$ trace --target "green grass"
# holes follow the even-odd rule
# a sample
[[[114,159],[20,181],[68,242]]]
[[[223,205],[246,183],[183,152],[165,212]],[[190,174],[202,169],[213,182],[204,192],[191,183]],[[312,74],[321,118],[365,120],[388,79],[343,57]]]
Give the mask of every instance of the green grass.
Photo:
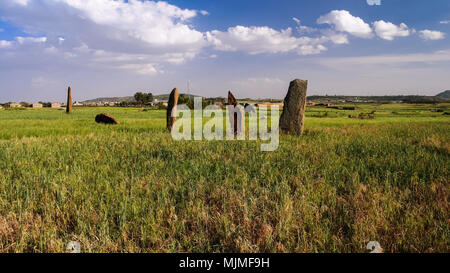
[[[449,214],[450,117],[429,110],[439,108],[449,112],[450,105],[357,105],[355,112],[315,107],[308,108],[305,134],[301,137],[281,136],[278,151],[265,153],[260,152],[260,141],[173,141],[170,134],[165,131],[165,112],[154,110],[145,112],[132,108],[75,108],[72,115],[53,109],[0,110],[0,252],[64,252],[66,244],[72,240],[80,241],[83,252],[364,252],[368,241],[379,241],[386,252],[449,252]],[[95,115],[104,112],[114,115],[122,124],[115,126],[98,125],[94,121]],[[375,120],[354,120],[347,116],[377,110]]]

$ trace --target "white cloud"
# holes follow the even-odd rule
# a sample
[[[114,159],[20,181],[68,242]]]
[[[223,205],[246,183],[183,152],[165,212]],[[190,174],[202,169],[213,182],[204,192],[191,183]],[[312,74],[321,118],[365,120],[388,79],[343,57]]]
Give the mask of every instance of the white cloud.
[[[375,6],[380,6],[381,4],[381,0],[368,0],[366,1],[368,5],[372,6],[377,5]]]
[[[45,43],[47,41],[47,37],[20,37],[20,36],[15,38],[18,43],[22,45],[24,44],[37,43]]]
[[[242,86],[252,86],[260,84],[269,85],[278,85],[286,83],[279,78],[267,77],[252,77],[247,79],[231,82],[234,84]]]
[[[0,48],[9,48],[13,46],[13,42],[4,40],[0,40]]]
[[[16,4],[24,6],[28,5],[28,1],[30,0],[12,0],[13,4]]]
[[[4,32],[4,29],[0,28],[0,32]]]
[[[0,4],[0,10],[5,20],[9,21],[20,27],[29,33],[45,33],[49,36],[59,36],[78,44],[85,43],[92,48],[101,48],[113,51],[127,51],[152,52],[156,51],[169,52],[182,52],[186,51],[197,52],[206,45],[204,34],[190,27],[188,21],[197,15],[198,11],[178,8],[165,2],[142,1],[132,0],[127,2],[110,0],[85,1],[79,0],[51,0],[35,2],[31,5],[8,5],[13,0],[3,0]],[[46,20],[41,20],[42,14],[45,14]],[[64,18],[64,23],[61,23],[61,18]]]
[[[346,32],[354,36],[362,38],[368,38],[372,37],[372,30],[369,24],[365,23],[360,17],[356,17],[352,15],[346,10],[334,10],[329,13],[320,17],[317,21],[318,24],[326,24],[333,25],[336,31]]]
[[[449,24],[450,22],[450,20],[443,20],[445,21],[440,21],[440,24]]]
[[[325,30],[322,30],[323,36],[324,34],[323,39],[327,39],[331,41],[335,44],[347,44],[349,43],[348,39],[347,34],[343,33],[338,33],[332,30],[328,29]]]
[[[253,27],[237,26],[235,27],[231,27],[225,32],[214,30],[207,33],[207,38],[218,50],[227,51],[239,51],[237,50],[245,51],[251,54],[272,53],[286,52],[291,51],[297,48],[299,43],[298,39],[292,36],[291,28],[279,31],[273,29],[266,26],[260,27]]]
[[[106,30],[105,39],[123,41],[129,39],[136,40],[154,46],[189,45],[203,41],[203,34],[191,28],[184,22],[196,16],[198,11],[192,10],[182,9],[164,2],[156,2],[150,1],[142,2],[133,0],[128,3],[120,1],[104,0],[89,1],[71,0],[56,0],[56,2],[62,2],[79,14],[78,17],[84,17],[99,26]]]
[[[150,75],[155,74],[156,68],[162,63],[179,64],[192,59],[208,44],[203,33],[194,29],[190,24],[189,20],[200,14],[209,14],[205,11],[183,9],[165,2],[144,1],[132,0],[128,1],[100,0],[93,1],[77,0],[61,0],[32,1],[2,0],[0,4],[0,13],[3,19],[12,23],[31,35],[43,34],[47,37],[16,37],[14,41],[1,41],[1,48],[14,47],[15,51],[9,52],[18,56],[32,56],[43,61],[48,61],[43,54],[53,54],[53,58],[71,61],[60,64],[67,68],[71,65],[82,65],[104,70],[111,67],[123,69],[134,73]],[[11,59],[11,65],[18,66],[18,62]],[[44,13],[46,20],[41,20]]]
[[[450,81],[447,76],[450,65],[450,50],[425,53],[403,54],[385,54],[365,56],[349,57],[326,57],[304,60],[314,63],[310,65],[307,63],[308,70],[302,73],[311,73],[312,67],[317,66],[317,75],[315,81],[313,81],[314,77],[310,77],[311,86],[312,90],[329,90],[337,93],[358,94],[384,95],[393,94],[427,94],[434,95],[436,91],[444,88],[450,84]],[[323,77],[332,82],[332,84],[327,84]]]
[[[309,34],[314,32],[318,30],[316,29],[311,27],[300,25],[298,26],[297,27],[297,31],[301,34]]]
[[[127,70],[131,70],[139,74],[144,75],[154,75],[158,73],[158,72],[155,67],[151,64],[127,64],[123,65],[118,67],[118,68]]]
[[[39,77],[33,77],[31,80],[31,87],[35,88],[39,88],[46,87],[52,84],[56,83],[56,81],[52,80],[42,76],[37,76]]]
[[[318,54],[322,52],[322,51],[326,51],[327,49],[326,47],[320,44],[316,45],[303,45],[299,47],[298,53],[301,55],[309,55]]]
[[[427,40],[440,40],[445,38],[445,33],[439,31],[435,31],[429,30],[426,29],[426,30],[419,31],[419,35],[422,39]]]
[[[343,65],[389,65],[387,64],[398,65],[416,63],[429,63],[446,62],[450,62],[450,50],[443,50],[430,53],[399,54],[395,55],[380,55],[370,56],[354,57],[332,58],[322,58],[317,61],[324,65],[337,68]]]
[[[343,34],[332,34],[334,35],[330,35],[329,37],[332,42],[336,44],[347,44],[349,43],[347,35]]]
[[[200,10],[199,12],[203,15],[205,16],[210,14],[209,13],[209,12],[204,10]]]
[[[254,27],[237,26],[229,28],[226,32],[215,30],[206,33],[207,40],[214,45],[217,50],[226,51],[243,51],[253,55],[255,54],[270,53],[277,53],[290,52],[294,51],[302,55],[317,54],[327,49],[320,43],[328,41],[326,39],[303,37],[296,38],[292,34],[292,29],[288,28],[284,30],[275,30],[266,26],[260,27]]]
[[[295,17],[292,17],[292,20],[295,21],[297,26],[296,29],[300,34],[309,34],[314,32],[318,30],[316,29],[311,27],[305,26],[301,24],[301,20]]]
[[[14,41],[0,40],[0,48],[10,48],[14,46],[15,45],[26,45],[39,44],[43,44],[47,41],[47,37],[24,37],[18,36],[17,38],[16,36]]]
[[[383,39],[391,41],[396,37],[404,37],[409,36],[411,32],[406,24],[402,23],[398,26],[390,22],[386,22],[382,20],[373,23],[374,29],[377,36]]]

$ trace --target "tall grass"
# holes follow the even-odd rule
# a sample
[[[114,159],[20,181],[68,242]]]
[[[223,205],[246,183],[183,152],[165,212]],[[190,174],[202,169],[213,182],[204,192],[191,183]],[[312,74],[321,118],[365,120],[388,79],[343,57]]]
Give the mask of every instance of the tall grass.
[[[345,117],[307,118],[305,135],[301,137],[281,136],[279,150],[262,154],[259,141],[174,141],[164,129],[165,115],[163,111],[141,111],[137,109],[103,108],[76,108],[71,116],[55,110],[0,111],[0,252],[63,252],[67,243],[73,240],[80,241],[83,252],[364,252],[368,241],[379,241],[386,252],[449,252],[449,211],[450,121],[448,117],[424,111],[417,113],[408,106],[395,105],[395,109],[387,109],[374,120],[353,120]],[[117,126],[96,125],[92,118],[101,111],[111,113],[122,122]],[[408,112],[410,116],[398,117],[392,111]]]

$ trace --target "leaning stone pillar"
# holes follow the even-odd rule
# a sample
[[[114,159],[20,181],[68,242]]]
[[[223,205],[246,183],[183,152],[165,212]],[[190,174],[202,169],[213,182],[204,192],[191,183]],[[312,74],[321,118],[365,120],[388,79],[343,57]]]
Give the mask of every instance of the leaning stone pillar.
[[[233,110],[229,112],[229,119],[231,127],[233,130],[234,135],[239,135],[244,131],[245,121],[245,112],[239,106],[237,99],[233,96],[233,95],[230,90],[228,93],[228,100],[227,104],[228,106],[232,106]]]
[[[167,128],[171,133],[174,124],[176,120],[176,111],[178,100],[178,89],[176,88],[174,88],[171,93],[169,97],[169,98],[166,116],[167,118],[166,126],[167,124]]]

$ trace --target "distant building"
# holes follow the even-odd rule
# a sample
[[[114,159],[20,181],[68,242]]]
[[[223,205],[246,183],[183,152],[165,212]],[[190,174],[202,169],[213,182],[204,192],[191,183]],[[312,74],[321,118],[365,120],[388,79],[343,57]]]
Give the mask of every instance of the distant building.
[[[75,106],[83,106],[83,104],[79,102],[76,102],[72,105]]]
[[[306,105],[309,106],[315,106],[315,103],[313,102],[307,102]]]
[[[264,106],[269,107],[276,106],[283,107],[284,105],[284,103],[262,103],[258,104],[259,107]]]
[[[61,106],[61,104],[59,103],[51,103],[51,108],[60,108]]]
[[[22,106],[22,105],[15,103],[10,103],[9,106],[11,108],[21,108]]]
[[[34,103],[33,105],[32,103],[32,108],[43,108],[43,104],[39,103]]]

